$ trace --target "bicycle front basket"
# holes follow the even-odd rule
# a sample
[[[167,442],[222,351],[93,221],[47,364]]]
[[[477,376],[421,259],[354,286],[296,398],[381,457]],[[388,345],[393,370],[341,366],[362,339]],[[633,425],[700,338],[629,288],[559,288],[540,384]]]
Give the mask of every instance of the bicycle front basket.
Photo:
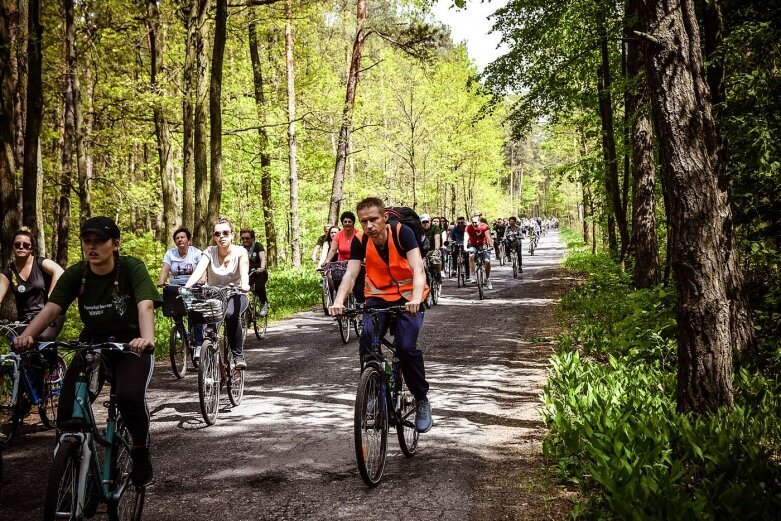
[[[225,300],[219,288],[203,286],[192,289],[190,297],[183,299],[189,313],[190,318],[194,323],[207,324],[216,323],[222,320],[225,312]]]

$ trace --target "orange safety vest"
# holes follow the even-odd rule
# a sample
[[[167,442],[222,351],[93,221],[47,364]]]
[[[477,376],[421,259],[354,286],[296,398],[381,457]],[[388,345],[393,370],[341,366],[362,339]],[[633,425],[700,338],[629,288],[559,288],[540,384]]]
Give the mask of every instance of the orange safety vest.
[[[380,298],[387,301],[396,301],[402,298],[410,301],[413,296],[413,272],[408,261],[399,251],[396,246],[396,239],[401,229],[402,223],[398,222],[395,231],[387,224],[389,237],[387,242],[388,254],[388,263],[381,257],[373,241],[367,237],[366,244],[365,268],[366,272],[364,296],[368,298],[373,297]],[[423,294],[423,301],[428,296],[429,288],[426,283]],[[364,237],[363,232],[358,232],[358,237],[363,243]]]

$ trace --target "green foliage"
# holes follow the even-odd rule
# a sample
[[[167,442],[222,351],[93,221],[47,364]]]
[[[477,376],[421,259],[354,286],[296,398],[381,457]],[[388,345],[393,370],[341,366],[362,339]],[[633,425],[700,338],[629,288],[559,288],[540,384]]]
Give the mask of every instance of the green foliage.
[[[564,297],[561,308],[572,329],[560,339],[560,347],[551,360],[552,371],[544,392],[544,416],[550,431],[543,444],[544,454],[554,459],[562,477],[582,488],[587,501],[576,506],[574,514],[623,519],[770,519],[781,509],[781,469],[777,460],[781,443],[781,388],[776,374],[773,379],[746,368],[739,369],[735,378],[736,406],[708,418],[678,414],[674,395],[676,390],[675,295],[671,289],[660,287],[633,292],[628,278],[607,255],[592,256],[583,252],[569,255],[566,266],[588,277],[584,284]]]

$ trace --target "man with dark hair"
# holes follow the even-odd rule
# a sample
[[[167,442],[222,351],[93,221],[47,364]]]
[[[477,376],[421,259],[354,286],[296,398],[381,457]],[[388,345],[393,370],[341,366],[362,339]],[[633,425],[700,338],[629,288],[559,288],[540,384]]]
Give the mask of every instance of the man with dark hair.
[[[414,231],[400,222],[392,226],[388,224],[388,214],[383,201],[378,198],[366,198],[357,204],[358,219],[363,231],[355,234],[352,240],[347,270],[333,304],[329,309],[332,315],[343,314],[345,299],[361,273],[361,265],[365,260],[365,304],[367,308],[384,308],[403,304],[407,311],[397,317],[395,333],[395,343],[405,383],[417,401],[415,422],[417,430],[422,433],[428,431],[432,425],[431,408],[427,398],[429,386],[425,377],[423,354],[416,346],[423,319],[421,304],[425,299],[429,290],[427,285],[423,261]],[[361,357],[370,350],[373,333],[373,324],[370,316],[365,316],[360,341]],[[387,314],[379,314],[380,335],[384,336],[388,329],[389,321]]]
[[[249,279],[254,292],[262,304],[260,312],[262,318],[268,314],[268,301],[266,289],[266,285],[268,280],[267,261],[267,255],[261,243],[255,240],[256,238],[254,230],[249,228],[243,228],[240,232],[240,238],[244,247],[246,248],[249,259]]]

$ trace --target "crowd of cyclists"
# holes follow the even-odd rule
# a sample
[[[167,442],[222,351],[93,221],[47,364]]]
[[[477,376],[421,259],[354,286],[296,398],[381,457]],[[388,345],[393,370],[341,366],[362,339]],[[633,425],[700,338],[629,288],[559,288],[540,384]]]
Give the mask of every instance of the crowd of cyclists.
[[[185,226],[174,231],[172,238],[175,246],[165,252],[157,284],[151,279],[148,267],[136,257],[120,254],[121,233],[116,223],[108,217],[91,217],[80,226],[81,260],[64,270],[53,261],[33,255],[34,239],[30,229],[22,228],[13,235],[13,257],[0,275],[0,302],[9,291],[15,295],[18,319],[28,324],[13,341],[13,348],[20,352],[33,349],[37,341],[55,339],[63,327],[65,311],[76,301],[83,328],[79,340],[87,342],[121,342],[139,356],[107,356],[107,361],[120,412],[133,439],[131,480],[139,487],[149,483],[153,474],[149,448],[150,415],[145,401],[154,365],[154,309],[162,305],[159,287],[189,288],[197,284],[220,287],[234,286],[243,291],[228,298],[223,322],[236,369],[246,369],[241,314],[248,308],[247,292],[253,291],[262,304],[261,316],[270,312],[266,289],[268,277],[266,252],[251,228],[240,229],[238,241],[232,222],[223,216],[213,223],[211,244],[201,249],[191,244],[192,234]],[[405,383],[416,400],[415,425],[421,434],[433,426],[423,356],[417,344],[431,283],[440,281],[460,255],[469,269],[465,278],[470,281],[477,261],[485,264],[485,287],[491,290],[490,271],[491,251],[499,258],[515,250],[520,260],[523,243],[559,225],[555,219],[507,217],[495,219],[490,225],[480,212],[473,212],[469,223],[461,215],[452,223],[446,218],[411,212],[391,218],[381,199],[367,198],[357,204],[357,215],[347,210],[340,215],[341,228],[328,223],[312,252],[311,260],[328,275],[330,298],[327,311],[334,316],[343,313],[348,294],[352,292],[358,307],[382,309],[402,305],[407,310],[395,323],[395,339]],[[71,420],[76,375],[82,369],[75,357],[66,372],[57,412],[58,430],[79,429]],[[361,356],[365,354],[372,339],[372,320],[364,320],[360,344]],[[197,364],[203,336],[203,327],[193,323],[193,362]],[[383,336],[390,323],[384,319],[379,322]]]

